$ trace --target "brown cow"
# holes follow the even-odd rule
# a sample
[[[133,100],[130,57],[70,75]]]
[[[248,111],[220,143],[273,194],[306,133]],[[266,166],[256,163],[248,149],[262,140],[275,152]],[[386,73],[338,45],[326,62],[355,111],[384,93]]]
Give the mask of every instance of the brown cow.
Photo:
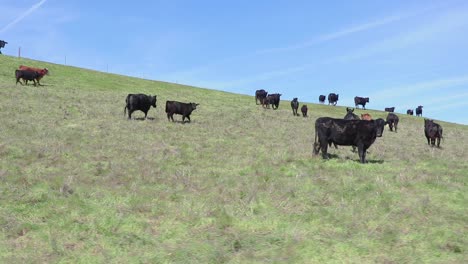
[[[36,78],[38,85],[42,85],[40,83],[40,78],[41,80],[44,76],[49,74],[49,72],[47,68],[38,68],[21,65],[19,66],[19,70],[28,71],[30,71],[37,72],[39,75],[37,79]],[[25,81],[26,85],[27,84],[27,80],[22,79]]]
[[[368,121],[372,120],[372,116],[370,114],[366,113],[365,114],[361,114],[361,119],[364,120],[368,120]]]

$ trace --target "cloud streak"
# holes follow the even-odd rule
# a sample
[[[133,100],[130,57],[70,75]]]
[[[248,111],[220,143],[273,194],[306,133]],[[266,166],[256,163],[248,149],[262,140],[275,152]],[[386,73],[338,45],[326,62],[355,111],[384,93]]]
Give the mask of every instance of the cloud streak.
[[[0,28],[0,33],[4,33],[5,32],[15,25],[28,16],[43,5],[47,0],[41,0],[41,1],[31,7],[23,13],[20,15],[14,20],[5,26],[1,29]]]

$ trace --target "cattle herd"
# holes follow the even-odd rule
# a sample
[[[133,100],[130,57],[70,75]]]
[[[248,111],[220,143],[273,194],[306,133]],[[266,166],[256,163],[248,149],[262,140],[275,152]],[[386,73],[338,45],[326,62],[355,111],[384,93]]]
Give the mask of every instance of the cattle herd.
[[[329,159],[328,147],[334,145],[336,149],[338,145],[345,146],[352,146],[354,151],[358,149],[359,158],[361,163],[366,163],[366,157],[367,149],[373,144],[377,137],[382,137],[385,125],[388,125],[390,130],[397,132],[398,128],[399,118],[394,112],[396,107],[387,107],[384,109],[388,114],[385,120],[381,118],[373,120],[371,115],[367,113],[361,115],[360,117],[354,113],[354,108],[346,107],[346,114],[342,119],[327,117],[320,117],[315,122],[315,138],[313,146],[313,152],[316,156],[321,152],[323,158]],[[424,132],[429,145],[440,147],[440,141],[442,137],[442,126],[429,119],[424,119]],[[280,93],[270,94],[266,91],[262,89],[256,91],[255,96],[256,105],[261,103],[264,108],[268,108],[271,103],[273,109],[278,109]],[[365,111],[365,104],[369,102],[369,98],[356,96],[354,99],[356,109],[360,104]],[[331,93],[328,96],[328,104],[336,106],[339,98],[339,94]],[[297,112],[299,105],[298,98],[294,98],[291,102],[291,106],[294,116],[300,116]],[[307,105],[303,105],[301,109],[303,117],[307,117]],[[423,105],[416,108],[416,116],[422,116],[422,111]],[[324,95],[319,95],[319,102],[324,104],[327,97]],[[413,115],[413,110],[408,108],[407,115]]]
[[[361,114],[361,118],[354,113],[354,108],[346,107],[346,115],[342,118],[320,117],[315,122],[315,138],[313,146],[313,153],[317,156],[321,150],[323,158],[328,159],[328,147],[333,144],[336,149],[338,145],[345,146],[352,146],[354,151],[358,149],[359,158],[361,163],[366,163],[366,157],[367,149],[373,144],[377,137],[382,137],[385,125],[388,125],[391,131],[397,132],[399,120],[399,117],[394,113],[395,107],[388,107],[384,109],[388,114],[386,120],[379,118],[374,120],[369,113]],[[142,111],[147,119],[147,114],[151,107],[156,108],[157,96],[142,94],[128,94],[125,100],[124,115],[128,115],[128,119],[132,119],[132,113],[136,111]],[[21,65],[15,72],[16,84],[27,85],[27,81],[33,81],[35,86],[40,85],[40,80],[49,73],[48,68],[36,68]],[[185,119],[191,121],[190,116],[199,104],[190,102],[186,103],[166,100],[165,110],[168,120],[174,122],[173,114],[182,115],[182,123],[185,123]],[[428,145],[440,147],[440,141],[442,137],[442,126],[429,119],[424,119],[424,133],[427,139]],[[270,94],[266,91],[262,89],[255,92],[255,101],[257,105],[260,104],[266,109],[271,108],[275,110],[279,107],[281,94],[277,93]],[[354,99],[356,109],[360,104],[364,110],[366,103],[369,103],[369,98],[356,96]],[[339,99],[339,95],[331,92],[328,96],[328,101],[329,105],[336,106]],[[294,98],[291,102],[291,107],[294,116],[300,116],[298,112],[299,106],[298,98]],[[302,117],[308,117],[308,108],[306,104],[301,107]],[[422,110],[423,106],[418,106],[415,110],[417,116],[422,116]],[[325,101],[325,95],[319,95],[319,102],[323,104]],[[407,115],[413,115],[413,110],[408,108]]]

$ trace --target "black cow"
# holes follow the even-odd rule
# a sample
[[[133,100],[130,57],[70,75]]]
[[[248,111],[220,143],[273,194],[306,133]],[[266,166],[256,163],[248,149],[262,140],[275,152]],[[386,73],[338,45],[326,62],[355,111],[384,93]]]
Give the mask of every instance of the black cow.
[[[262,104],[264,98],[266,98],[268,93],[263,89],[259,90],[256,90],[255,97],[255,101],[258,106],[259,103]]]
[[[326,96],[324,95],[320,95],[319,98],[319,102],[323,104],[325,102]]]
[[[349,108],[347,107],[346,109],[347,113],[344,117],[345,120],[360,120],[359,116],[357,116],[357,115],[352,112],[354,112],[354,108]]]
[[[360,97],[356,96],[354,99],[355,103],[355,107],[358,108],[358,105],[362,105],[364,110],[365,108],[365,104],[369,102],[369,98],[367,97]]]
[[[271,105],[274,110],[278,109],[280,101],[280,96],[282,95],[277,93],[275,94],[268,94],[266,98],[265,97],[263,106],[269,108],[270,103]]]
[[[412,109],[408,109],[407,112],[408,115],[413,115],[414,113]]]
[[[366,163],[366,150],[372,145],[376,138],[382,136],[385,124],[384,120],[380,118],[376,120],[369,121],[363,120],[352,120],[336,119],[328,117],[321,117],[316,120],[315,125],[315,131],[314,154],[317,156],[322,149],[322,157],[326,159],[329,158],[327,153],[328,145],[332,143],[336,145],[353,146],[357,146],[360,160],[361,163]]]
[[[307,105],[303,105],[301,108],[301,110],[303,117],[307,117],[308,108]]]
[[[0,41],[0,54],[3,54],[1,52],[1,48],[4,48],[7,43],[8,45],[8,42],[1,40]]]
[[[416,116],[422,116],[422,110],[423,106],[418,106],[416,109]]]
[[[36,86],[36,80],[38,80],[40,76],[41,77],[40,73],[36,72],[37,71],[19,70],[15,70],[16,84],[17,85],[18,81],[22,86],[23,84],[20,79],[22,79],[26,82],[27,81],[32,81],[34,82],[34,86]]]
[[[192,111],[196,109],[196,107],[200,104],[189,102],[191,103],[184,103],[176,101],[166,101],[166,107],[165,112],[167,113],[167,117],[170,122],[171,119],[174,123],[173,115],[176,114],[182,115],[182,122],[184,123],[186,117],[188,120],[188,122],[191,122],[190,117]]]
[[[124,109],[124,113],[125,115],[128,108],[128,119],[131,119],[131,116],[133,112],[139,110],[145,113],[145,120],[147,117],[147,113],[152,105],[155,109],[156,107],[157,95],[154,96],[142,94],[128,94],[126,100],[126,105]]]
[[[394,112],[395,108],[396,107],[391,107],[383,109],[387,112]]]
[[[435,146],[436,138],[437,140],[437,147],[440,147],[440,141],[442,137],[443,139],[442,134],[443,130],[441,126],[433,121],[433,120],[428,119],[424,119],[424,128],[425,135],[427,139],[428,145],[430,145]]]
[[[293,98],[293,100],[291,102],[291,106],[293,113],[294,116],[299,116],[298,111],[299,105],[298,98]]]
[[[332,104],[333,104],[335,107],[339,98],[339,94],[331,93],[328,95],[328,99],[329,105]]]
[[[389,125],[390,131],[393,131],[393,127],[395,127],[395,132],[397,132],[397,127],[399,122],[399,118],[396,114],[392,113],[387,114],[386,123]]]

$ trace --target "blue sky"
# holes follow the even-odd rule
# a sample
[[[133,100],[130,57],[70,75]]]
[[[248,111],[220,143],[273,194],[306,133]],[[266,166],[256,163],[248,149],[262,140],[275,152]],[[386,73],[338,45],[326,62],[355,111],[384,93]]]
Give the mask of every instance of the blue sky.
[[[407,109],[423,105],[423,116],[468,125],[468,89],[468,0],[425,1],[292,1],[214,1],[196,0],[190,1],[168,0],[136,1],[40,0],[0,0],[0,39],[10,42],[1,52],[15,57],[20,46],[23,57],[103,71],[251,95],[258,89],[282,93],[285,101],[298,96],[299,101],[317,103],[319,95],[334,92],[340,95],[339,105],[354,106],[353,96],[371,97],[367,108],[381,110],[395,105],[397,113],[406,113]]]

